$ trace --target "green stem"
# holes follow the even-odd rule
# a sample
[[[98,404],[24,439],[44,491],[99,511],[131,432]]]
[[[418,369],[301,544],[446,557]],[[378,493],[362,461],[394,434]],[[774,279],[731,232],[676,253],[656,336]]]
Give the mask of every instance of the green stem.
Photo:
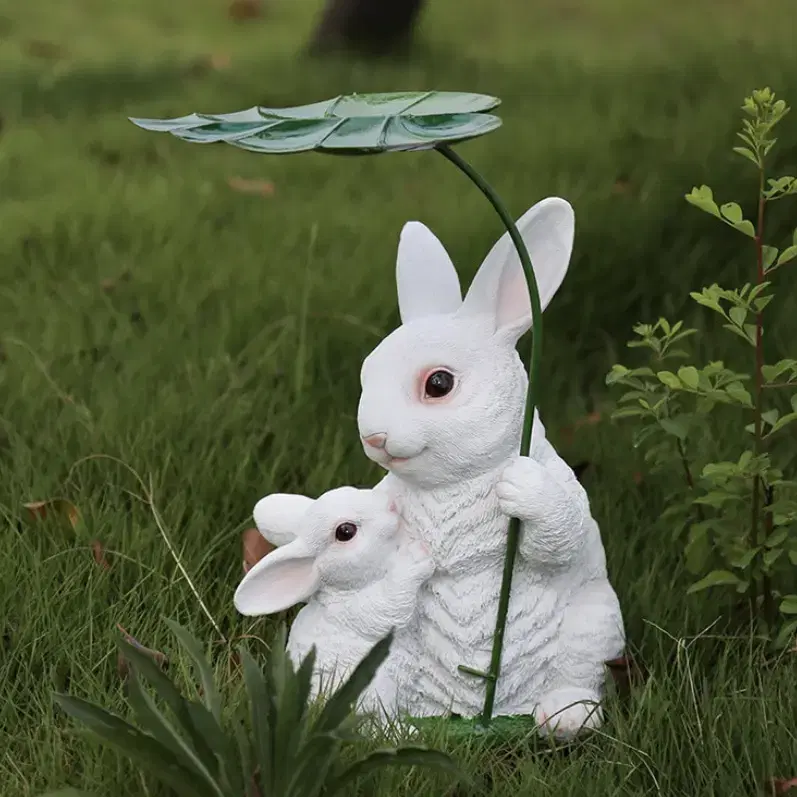
[[[756,403],[759,425],[757,432],[759,446],[763,445],[760,435],[763,431],[760,427],[760,416],[763,411],[763,391],[765,387],[763,376],[764,355],[763,348],[763,312],[756,314]],[[765,174],[762,166],[759,177],[759,197],[756,235],[757,255],[757,279],[758,285],[766,280],[763,264],[763,239],[766,201],[764,196]],[[770,576],[765,572],[761,577],[762,608],[765,621],[770,627],[776,618],[775,602]],[[753,497],[756,515],[761,514],[758,505],[760,500],[759,496],[763,493],[763,504],[765,508],[770,506],[774,499],[772,487],[764,485],[759,476]],[[774,525],[774,517],[771,512],[767,512],[764,519],[764,540],[772,534]],[[753,520],[756,539],[758,536],[759,517],[755,516]]]
[[[485,195],[501,219],[516,249],[527,278],[530,293],[532,316],[532,336],[529,369],[529,383],[520,451],[520,456],[529,456],[537,387],[540,383],[540,372],[542,344],[542,311],[538,288],[529,253],[512,217],[497,194],[475,169],[446,145],[438,145],[437,150],[464,173]],[[510,519],[500,595],[489,670],[487,674],[485,699],[481,719],[482,725],[486,727],[492,719],[497,683],[500,672],[502,651],[515,561],[520,537],[520,520],[514,517]]]
[[[690,491],[694,493],[696,487],[690,465],[683,442],[677,438],[676,443],[686,482]],[[703,522],[705,518],[704,512],[700,504],[693,505],[699,522]]]
[[[754,452],[757,457],[760,453],[762,447],[763,381],[763,312],[758,310],[755,317],[755,371]],[[763,260],[763,236],[765,204],[764,191],[765,177],[763,162],[759,172],[759,195],[755,242],[757,257],[757,285],[763,283],[765,279]],[[760,501],[763,484],[760,476],[756,475],[753,480],[753,487],[751,513],[750,545],[753,549],[759,545]],[[758,596],[758,588],[757,579],[754,579],[751,594],[753,618],[758,614],[757,600]],[[767,599],[766,593],[767,584],[762,582],[762,591],[765,603]]]

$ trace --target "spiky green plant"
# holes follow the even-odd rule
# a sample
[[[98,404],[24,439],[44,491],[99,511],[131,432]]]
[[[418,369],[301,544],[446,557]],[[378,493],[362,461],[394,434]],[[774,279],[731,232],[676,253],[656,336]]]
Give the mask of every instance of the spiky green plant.
[[[296,669],[285,651],[286,631],[282,625],[273,644],[267,666],[263,670],[242,644],[237,649],[248,699],[249,722],[240,712],[228,722],[210,665],[198,641],[176,622],[166,621],[193,663],[202,688],[202,699],[187,699],[151,657],[124,639],[117,640],[121,651],[131,664],[127,698],[137,720],[137,725],[79,697],[56,693],[55,702],[105,744],[112,745],[182,797],[332,797],[346,792],[359,777],[387,766],[421,766],[446,770],[456,779],[464,777],[449,755],[420,746],[403,746],[373,751],[351,764],[343,765],[345,750],[366,739],[359,733],[355,705],[389,652],[392,634],[377,643],[351,674],[317,712],[310,695],[315,653],[313,648]],[[155,697],[144,687],[147,682]]]

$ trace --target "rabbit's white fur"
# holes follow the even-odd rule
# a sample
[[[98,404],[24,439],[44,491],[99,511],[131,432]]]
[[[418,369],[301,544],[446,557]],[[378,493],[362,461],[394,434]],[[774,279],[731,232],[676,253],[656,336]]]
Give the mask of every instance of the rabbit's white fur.
[[[329,491],[315,500],[300,496],[277,494],[267,496],[256,504],[254,518],[261,533],[280,547],[259,561],[246,575],[235,592],[235,607],[244,615],[261,615],[281,611],[295,604],[307,601],[292,624],[286,651],[297,666],[315,644],[317,657],[313,682],[313,697],[334,688],[345,678],[377,641],[385,637],[392,629],[401,629],[414,619],[420,586],[435,569],[426,546],[406,535],[392,499],[382,492],[344,487]],[[396,712],[397,689],[406,668],[400,651],[390,655],[361,699],[362,709]],[[347,542],[336,541],[335,529],[344,522],[356,525],[357,534]]]
[[[375,489],[399,500],[405,524],[430,547],[437,570],[421,590],[417,622],[396,637],[395,648],[416,666],[401,695],[415,716],[452,712],[473,717],[483,706],[485,682],[458,670],[459,664],[488,671],[501,582],[509,517],[518,516],[523,524],[512,589],[495,710],[498,715],[534,713],[543,730],[564,737],[599,724],[605,661],[619,655],[625,642],[620,606],[607,576],[603,544],[584,489],[546,438],[543,425],[535,413],[530,458],[518,457],[528,377],[514,346],[531,325],[531,309],[526,279],[508,234],[499,240],[482,264],[463,302],[455,269],[439,241],[425,226],[413,221],[402,230],[397,261],[397,283],[402,323],[363,362],[358,422],[366,454],[390,472]],[[574,214],[567,201],[550,197],[531,208],[517,223],[532,257],[544,309],[564,279],[573,245]],[[424,379],[437,368],[445,368],[456,377],[454,390],[441,400],[423,397]],[[383,436],[381,446],[365,441],[375,435]]]

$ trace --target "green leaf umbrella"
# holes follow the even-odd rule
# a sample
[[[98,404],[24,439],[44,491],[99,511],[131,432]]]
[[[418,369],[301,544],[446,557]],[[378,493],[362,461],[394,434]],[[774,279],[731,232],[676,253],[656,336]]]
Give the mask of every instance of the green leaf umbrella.
[[[360,154],[431,149],[441,144],[461,141],[484,134],[500,126],[502,120],[484,112],[498,105],[500,100],[485,95],[432,91],[414,93],[351,95],[303,106],[275,109],[257,106],[243,111],[226,114],[193,114],[173,119],[131,119],[135,124],[147,130],[168,132],[181,139],[197,143],[224,142],[246,150],[270,154],[284,154],[317,150],[337,154]]]
[[[194,143],[225,143],[249,151],[268,154],[285,154],[311,151],[355,155],[434,149],[458,167],[485,195],[501,219],[517,251],[529,284],[532,312],[532,331],[529,384],[520,452],[524,457],[529,455],[541,356],[542,334],[542,313],[538,289],[529,253],[512,217],[497,194],[475,169],[453,150],[450,145],[483,135],[500,127],[501,119],[486,112],[498,107],[500,99],[487,95],[461,92],[428,91],[344,95],[308,105],[276,109],[257,106],[243,111],[224,114],[195,113],[171,119],[130,118],[133,123],[146,130],[169,133],[177,138]],[[514,567],[520,535],[520,520],[512,517],[509,528],[504,568],[489,672],[482,672],[466,666],[459,667],[462,671],[483,679],[486,684],[485,700],[480,722],[482,727],[488,726],[492,718]]]

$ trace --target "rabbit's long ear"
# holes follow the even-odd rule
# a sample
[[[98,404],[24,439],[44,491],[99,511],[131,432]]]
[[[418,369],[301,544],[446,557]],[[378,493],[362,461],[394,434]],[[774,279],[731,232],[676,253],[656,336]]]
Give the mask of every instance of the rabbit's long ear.
[[[493,315],[497,330],[504,330],[512,337],[518,338],[531,326],[531,308],[527,281],[513,243],[507,231],[495,244],[480,267],[465,298],[461,312],[468,315]],[[540,295],[541,305],[544,310],[562,283],[568,267],[574,240],[574,212],[569,203],[559,197],[549,197],[534,205],[515,223],[529,251]]]
[[[315,566],[315,559],[303,539],[297,539],[265,556],[246,574],[236,590],[234,597],[234,604],[238,612],[246,616],[257,616],[277,613],[306,600],[318,590],[319,581]]]
[[[419,222],[413,221],[404,225],[400,237],[397,256],[396,275],[399,307],[402,324],[425,316],[455,313],[462,303],[461,288],[456,270],[442,243],[426,226]]]
[[[295,539],[303,516],[314,500],[303,495],[275,493],[267,496],[258,501],[253,510],[253,519],[258,530],[264,538],[274,545],[279,547],[288,543]]]

